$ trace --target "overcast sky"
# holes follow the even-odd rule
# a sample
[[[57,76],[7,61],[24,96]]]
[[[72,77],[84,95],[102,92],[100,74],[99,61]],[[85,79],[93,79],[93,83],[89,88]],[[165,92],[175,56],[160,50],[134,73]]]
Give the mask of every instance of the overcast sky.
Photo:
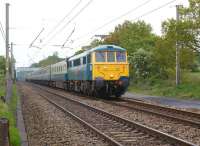
[[[5,3],[10,2],[10,41],[17,45],[14,46],[14,54],[17,62],[15,66],[27,66],[44,58],[56,51],[58,51],[60,57],[71,56],[73,52],[75,52],[83,45],[87,45],[94,39],[93,35],[108,34],[108,32],[112,31],[117,24],[121,24],[126,20],[134,21],[141,20],[151,24],[153,28],[153,32],[159,35],[161,34],[161,22],[169,18],[175,18],[176,14],[175,9],[175,5],[178,4],[188,5],[188,0],[177,0],[163,8],[143,17],[139,17],[144,14],[172,0],[6,0],[0,0],[0,20],[5,28]],[[100,29],[96,29],[103,25],[129,11],[130,10],[136,10],[111,23]],[[0,55],[5,55],[5,47],[3,38],[0,35]],[[39,38],[35,41],[33,45],[39,47],[44,48],[42,49],[35,48],[33,47],[29,48],[30,43],[32,42],[42,29],[43,27],[44,29]],[[63,21],[59,27],[55,27],[58,23],[61,20],[70,12],[73,7],[75,7],[68,17]],[[69,36],[69,40],[64,45],[71,48],[64,48],[52,46],[53,45],[62,45]],[[77,13],[85,7],[85,8],[78,16]]]

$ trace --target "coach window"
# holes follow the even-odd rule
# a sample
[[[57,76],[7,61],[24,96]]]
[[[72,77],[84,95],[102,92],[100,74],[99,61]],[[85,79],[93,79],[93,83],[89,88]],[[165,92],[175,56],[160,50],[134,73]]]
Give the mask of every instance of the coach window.
[[[106,58],[105,52],[97,52],[95,53],[96,61],[97,62],[105,62]]]
[[[71,61],[68,61],[67,63],[67,67],[70,68],[71,66]]]
[[[74,66],[72,65],[72,61],[70,61],[70,67]]]
[[[107,62],[115,62],[115,52],[107,52]]]
[[[88,55],[87,56],[87,63],[91,63],[91,54],[90,54]]]
[[[69,68],[73,67],[72,66],[72,61],[70,61],[69,64]]]
[[[126,62],[126,52],[116,52],[117,63],[118,62]]]
[[[86,64],[86,57],[87,56],[83,57],[83,64]]]
[[[79,66],[80,64],[80,59],[76,59],[75,61],[74,59],[74,66]]]

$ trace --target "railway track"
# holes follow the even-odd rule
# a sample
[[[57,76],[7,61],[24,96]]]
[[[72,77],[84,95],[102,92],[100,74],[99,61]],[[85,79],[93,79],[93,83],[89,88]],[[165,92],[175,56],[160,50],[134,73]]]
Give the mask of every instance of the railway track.
[[[195,126],[200,128],[200,114],[194,112],[186,111],[169,107],[164,106],[160,105],[152,104],[127,98],[126,99],[120,98],[121,99],[113,100],[106,100],[100,99],[105,103],[106,103],[117,106],[124,107],[130,109],[152,114],[160,116],[181,122],[184,124],[189,125]],[[45,89],[45,90],[49,92],[54,92],[47,89]],[[57,95],[61,96],[65,96],[62,94],[57,94]],[[91,98],[94,99],[94,97]],[[45,88],[41,88],[43,89]],[[61,89],[60,91],[62,91]]]
[[[108,101],[104,100],[103,102],[127,108],[144,112],[160,116],[167,118],[169,118],[173,120],[179,121],[185,124],[189,124],[193,126],[199,127],[200,129],[200,114],[192,112],[180,110],[178,109],[167,107],[159,105],[152,104],[143,102],[130,99],[121,99],[118,101]]]
[[[170,135],[148,127],[139,123],[131,121],[109,113],[96,107],[90,106],[79,101],[72,99],[67,98],[52,92],[45,90],[46,93],[44,93],[44,89],[40,89],[43,94],[40,93],[42,97],[43,97],[58,108],[72,117],[77,120],[84,125],[93,132],[102,137],[111,144],[119,146],[126,145],[142,145],[140,146],[146,145],[150,146],[151,145],[155,146],[156,145],[165,145],[194,146],[195,144],[186,141]]]

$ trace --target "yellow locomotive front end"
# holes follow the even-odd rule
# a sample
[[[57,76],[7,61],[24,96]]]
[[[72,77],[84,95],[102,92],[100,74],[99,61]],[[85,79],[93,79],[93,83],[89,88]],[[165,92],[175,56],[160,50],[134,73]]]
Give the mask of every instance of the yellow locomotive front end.
[[[92,56],[94,60],[93,63],[93,80],[95,80],[97,78],[101,78],[105,80],[119,80],[120,78],[120,77],[124,76],[128,77],[129,75],[129,66],[126,57],[127,59],[127,54],[125,51],[121,52],[107,51],[99,51],[94,53],[96,54]]]
[[[112,96],[112,95],[119,96],[123,94],[126,90],[128,86],[129,82],[129,65],[127,59],[127,54],[126,50],[121,48],[121,49],[113,47],[111,47],[106,50],[104,49],[95,51],[92,56],[93,63],[92,76],[93,80],[95,80],[96,85],[95,85],[98,91],[96,92],[103,93],[101,94]]]

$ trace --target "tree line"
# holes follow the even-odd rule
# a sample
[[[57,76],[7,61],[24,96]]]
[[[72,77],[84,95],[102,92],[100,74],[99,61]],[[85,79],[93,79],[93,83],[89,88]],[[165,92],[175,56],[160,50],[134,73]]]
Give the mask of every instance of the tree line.
[[[109,33],[109,35],[103,39],[99,40],[97,39],[90,43],[90,47],[94,47],[98,45],[105,44],[111,44],[118,45],[122,47],[127,49],[130,66],[130,77],[136,80],[147,79],[145,78],[174,79],[175,77],[176,49],[177,42],[180,49],[180,63],[181,71],[198,71],[200,62],[200,4],[200,0],[189,0],[189,7],[183,7],[179,9],[180,19],[179,21],[173,19],[169,19],[163,22],[162,23],[162,35],[160,36],[154,34],[151,25],[146,23],[143,21],[139,21],[135,22],[127,21],[115,27],[114,31]]]
[[[32,67],[42,67],[47,66],[51,64],[54,64],[63,60],[65,59],[63,58],[59,58],[58,53],[59,52],[54,52],[53,55],[49,56],[46,58],[42,60],[37,63],[34,63],[29,66]]]

